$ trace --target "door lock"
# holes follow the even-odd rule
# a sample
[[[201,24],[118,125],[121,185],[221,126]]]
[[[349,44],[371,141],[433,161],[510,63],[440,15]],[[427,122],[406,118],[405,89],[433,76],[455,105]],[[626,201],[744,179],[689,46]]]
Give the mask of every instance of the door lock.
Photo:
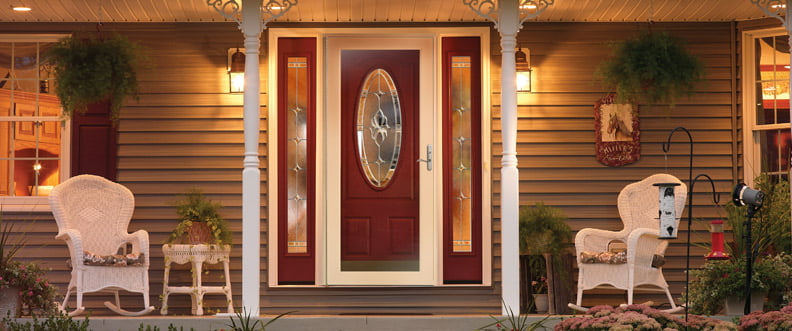
[[[432,162],[433,156],[432,146],[430,143],[426,148],[426,159],[420,159],[420,158],[415,162],[426,162],[426,166],[428,171],[432,171],[432,166],[433,160]]]

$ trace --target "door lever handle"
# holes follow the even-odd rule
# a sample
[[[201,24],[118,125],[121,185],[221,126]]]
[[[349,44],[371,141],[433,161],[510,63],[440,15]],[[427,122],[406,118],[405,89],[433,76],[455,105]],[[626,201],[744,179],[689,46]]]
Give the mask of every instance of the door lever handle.
[[[432,146],[430,143],[426,148],[426,159],[420,159],[420,158],[415,162],[426,162],[426,166],[428,171],[432,171],[432,166],[433,160],[432,162],[433,156]]]

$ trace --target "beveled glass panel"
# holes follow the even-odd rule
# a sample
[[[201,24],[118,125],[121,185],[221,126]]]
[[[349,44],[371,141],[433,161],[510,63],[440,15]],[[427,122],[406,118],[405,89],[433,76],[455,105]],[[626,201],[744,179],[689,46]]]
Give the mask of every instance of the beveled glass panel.
[[[452,111],[450,132],[452,139],[451,149],[452,185],[450,198],[452,223],[452,252],[472,252],[472,179],[471,175],[472,153],[471,137],[472,133],[471,102],[471,60],[469,56],[453,56],[451,63],[451,107]]]
[[[359,159],[366,178],[371,185],[378,188],[383,188],[387,186],[396,170],[399,158],[401,145],[402,116],[399,100],[399,94],[389,73],[383,69],[375,69],[367,75],[358,97],[357,120],[357,144]]]
[[[307,253],[308,249],[307,214],[308,209],[307,172],[307,152],[308,148],[307,131],[308,83],[308,72],[307,59],[303,57],[288,57],[287,62],[287,89],[286,136],[288,140],[286,156],[286,162],[288,173],[287,185],[288,209],[287,253]]]

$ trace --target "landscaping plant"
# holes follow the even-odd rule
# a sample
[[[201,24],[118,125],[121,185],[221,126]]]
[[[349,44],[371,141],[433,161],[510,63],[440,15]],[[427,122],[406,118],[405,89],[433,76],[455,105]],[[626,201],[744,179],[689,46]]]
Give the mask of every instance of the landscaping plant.
[[[230,318],[230,324],[226,325],[231,328],[229,331],[266,331],[266,327],[282,317],[293,312],[293,311],[286,312],[276,316],[265,323],[261,320],[254,317],[243,307],[242,311],[236,313],[236,320],[233,315]],[[219,331],[227,331],[224,329],[222,330],[216,330]]]
[[[38,264],[32,262],[24,263],[15,259],[15,255],[24,245],[24,241],[15,242],[11,242],[11,234],[13,231],[13,225],[9,223],[5,223],[0,216],[0,289],[9,288],[17,289],[20,300],[23,307],[27,308],[27,315],[33,315],[37,312],[48,314],[53,313],[57,307],[55,302],[57,294],[57,289],[52,285],[48,281],[45,277],[46,270],[41,268]]]
[[[19,322],[11,318],[5,318],[1,321],[6,327],[6,331],[89,331],[89,318],[86,316],[84,320],[78,321],[74,320],[63,312],[58,312],[48,316],[46,319],[39,319],[35,316],[33,316],[32,322]]]
[[[643,305],[631,305],[622,307],[596,306],[588,310],[587,315],[574,317],[563,320],[554,327],[555,331],[579,330],[594,331],[623,330],[661,330],[714,331],[738,331],[737,326],[733,323],[696,315],[689,315],[687,323],[683,318]]]
[[[532,331],[541,329],[542,330],[547,330],[543,323],[550,317],[547,316],[540,320],[530,323],[528,321],[528,316],[514,313],[510,306],[506,306],[507,315],[505,318],[499,319],[494,316],[490,315],[494,322],[490,323],[475,330],[480,331],[492,330],[493,327],[495,331]]]
[[[792,330],[792,304],[790,304],[777,311],[763,312],[757,311],[744,316],[739,319],[739,326],[742,331],[760,331],[764,330],[771,331],[781,331]]]

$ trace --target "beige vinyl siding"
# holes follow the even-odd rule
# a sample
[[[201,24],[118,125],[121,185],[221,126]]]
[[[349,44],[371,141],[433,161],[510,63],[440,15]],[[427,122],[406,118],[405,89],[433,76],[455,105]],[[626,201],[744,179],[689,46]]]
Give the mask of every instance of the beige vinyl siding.
[[[732,125],[736,110],[732,37],[735,32],[728,23],[653,24],[653,31],[667,31],[688,41],[691,50],[705,60],[708,80],[691,100],[681,99],[674,110],[641,107],[641,158],[637,163],[615,169],[597,163],[594,154],[593,104],[606,93],[593,76],[596,65],[610,54],[606,42],[629,38],[647,24],[607,23],[527,23],[519,35],[520,46],[531,49],[531,63],[534,68],[534,93],[519,96],[517,148],[520,171],[520,202],[525,205],[540,201],[564,209],[574,230],[589,227],[617,230],[620,226],[615,202],[621,187],[657,172],[668,172],[687,182],[688,141],[678,132],[667,159],[660,148],[671,129],[682,124],[692,131],[695,142],[695,174],[706,173],[714,177],[719,192],[728,193],[735,180],[733,164],[736,137]],[[226,206],[222,212],[235,232],[231,266],[235,305],[241,305],[241,179],[243,144],[241,96],[227,94],[226,49],[242,46],[242,36],[234,23],[139,23],[103,25],[103,31],[118,31],[143,44],[152,61],[151,67],[140,72],[141,92],[139,101],[130,100],[123,109],[119,126],[118,181],[133,190],[138,204],[129,230],[147,229],[152,245],[150,284],[152,303],[159,308],[164,264],[160,247],[176,223],[172,202],[186,189],[195,186]],[[500,96],[500,49],[498,32],[493,28],[491,50],[492,155],[493,229],[492,286],[353,288],[269,288],[267,281],[268,254],[267,185],[267,132],[266,55],[261,59],[261,202],[261,304],[264,314],[295,310],[300,314],[419,314],[500,313],[500,155],[501,149]],[[53,269],[50,280],[63,290],[69,278],[65,263],[69,253],[63,243],[53,239],[57,230],[50,214],[3,213],[4,218],[37,219],[32,231],[24,233],[29,243],[20,256],[38,260]],[[684,282],[684,240],[672,241],[665,274],[678,298]],[[0,33],[95,31],[94,24],[0,24]],[[695,217],[709,219],[720,215],[704,193],[696,194]],[[189,296],[172,295],[169,304],[170,314],[189,314]],[[111,297],[88,295],[86,305],[96,315],[110,314],[101,303]],[[585,305],[620,302],[621,294],[586,296]],[[223,296],[207,295],[204,303],[214,310],[224,306]],[[709,241],[703,222],[696,223],[694,240]],[[188,266],[170,276],[175,282],[189,282]],[[693,246],[691,265],[700,265],[704,251]],[[138,295],[123,298],[133,310],[142,303]],[[209,277],[219,279],[218,267],[213,265]],[[706,192],[708,184],[698,183],[695,191]],[[681,226],[680,238],[684,238],[686,225]],[[265,31],[261,45],[267,44]],[[290,28],[301,24],[284,23]]]
[[[663,153],[662,146],[673,128],[683,126],[690,130],[695,143],[694,174],[706,173],[714,179],[717,191],[722,193],[721,203],[728,202],[727,195],[736,180],[732,165],[735,134],[732,130],[734,81],[731,35],[735,33],[728,23],[655,23],[650,27],[654,33],[665,31],[686,41],[689,50],[704,60],[707,80],[698,86],[693,97],[679,100],[675,108],[669,110],[665,105],[639,106],[641,138],[641,159],[635,163],[621,167],[610,167],[600,164],[595,158],[594,103],[608,93],[594,76],[597,65],[610,56],[609,42],[624,40],[647,28],[647,24],[625,23],[526,23],[518,38],[521,47],[529,49],[534,76],[532,93],[518,95],[518,155],[520,174],[521,206],[540,202],[560,208],[565,212],[574,231],[588,227],[612,230],[621,229],[616,203],[618,194],[625,185],[656,173],[671,173],[687,183],[689,145],[685,132],[676,132],[668,155]],[[685,241],[687,234],[687,212],[686,208],[677,241],[673,240],[667,252],[667,263],[663,271],[676,299],[684,289]],[[497,34],[493,34],[492,52],[493,108],[493,165],[499,169],[501,148],[499,83],[500,51]],[[696,186],[694,217],[708,220],[724,215],[705,193],[710,190],[710,185],[700,180]],[[606,292],[584,295],[584,305],[605,304],[618,304],[624,301],[624,292]],[[698,221],[693,225],[693,242],[709,241],[706,222]],[[702,263],[705,250],[692,246],[690,266],[695,267]],[[496,168],[493,179],[494,201],[498,202],[500,173]],[[636,303],[650,298],[659,303],[667,302],[663,295],[636,297]],[[497,221],[492,241],[500,243]],[[499,207],[495,205],[493,217],[500,217]]]

